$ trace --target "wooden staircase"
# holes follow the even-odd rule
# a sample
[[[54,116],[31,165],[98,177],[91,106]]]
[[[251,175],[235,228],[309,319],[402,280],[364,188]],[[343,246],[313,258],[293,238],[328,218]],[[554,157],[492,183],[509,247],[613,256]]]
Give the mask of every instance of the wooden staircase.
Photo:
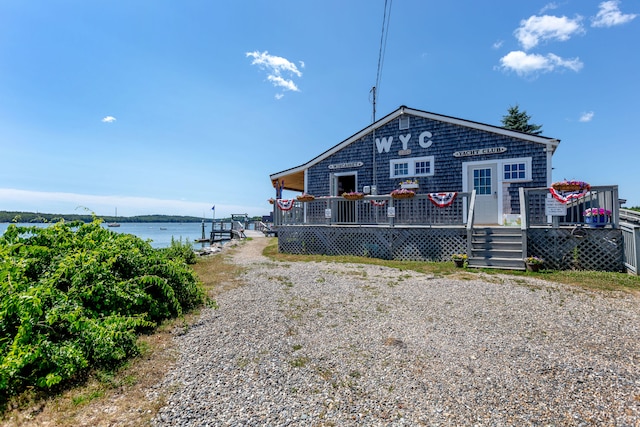
[[[521,229],[517,227],[510,227],[492,226],[490,227],[480,227],[474,228],[470,234],[470,244],[468,256],[468,267],[475,268],[489,268],[519,270],[525,270],[525,265],[523,259],[523,235]]]

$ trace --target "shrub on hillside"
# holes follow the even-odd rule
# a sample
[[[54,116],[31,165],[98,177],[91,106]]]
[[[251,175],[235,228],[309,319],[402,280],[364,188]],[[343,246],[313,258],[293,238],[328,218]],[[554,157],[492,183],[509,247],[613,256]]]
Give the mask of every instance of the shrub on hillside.
[[[181,259],[168,257],[165,252],[152,248],[149,243],[131,235],[116,233],[102,227],[99,220],[88,224],[59,222],[47,228],[10,226],[0,240],[0,396],[10,396],[29,386],[48,388],[72,378],[89,368],[115,366],[138,352],[136,341],[138,332],[154,327],[161,320],[175,316],[204,302],[204,292],[193,270]]]

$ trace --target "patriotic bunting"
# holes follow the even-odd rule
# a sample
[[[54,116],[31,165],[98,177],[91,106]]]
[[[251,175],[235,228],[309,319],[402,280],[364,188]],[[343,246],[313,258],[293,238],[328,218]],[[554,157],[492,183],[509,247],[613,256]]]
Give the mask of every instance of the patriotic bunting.
[[[564,204],[565,204],[570,200],[574,199],[578,199],[584,196],[589,190],[588,188],[576,191],[559,191],[552,187],[550,187],[549,190],[552,196],[557,200]]]
[[[453,202],[457,194],[456,192],[444,192],[442,193],[429,193],[428,196],[429,200],[435,205],[439,207],[446,207],[450,206]]]
[[[276,203],[279,209],[284,211],[288,211],[292,209],[294,205],[295,199],[278,199],[277,198]]]

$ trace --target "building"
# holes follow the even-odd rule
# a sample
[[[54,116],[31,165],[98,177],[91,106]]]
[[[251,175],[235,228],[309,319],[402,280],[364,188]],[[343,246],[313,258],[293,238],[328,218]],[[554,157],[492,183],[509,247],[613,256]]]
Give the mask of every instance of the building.
[[[275,187],[284,182],[285,189],[303,192],[318,196],[339,196],[344,192],[355,191],[371,194],[388,194],[406,180],[416,180],[418,184],[417,193],[466,192],[476,191],[476,224],[502,224],[506,216],[519,213],[519,187],[547,187],[551,184],[552,156],[560,141],[556,139],[528,134],[499,127],[409,108],[403,106],[360,131],[304,164],[270,175]]]
[[[466,253],[469,267],[524,269],[526,258],[533,256],[544,258],[548,268],[557,269],[573,268],[614,271],[624,270],[623,237],[620,228],[617,186],[586,186],[576,194],[560,194],[552,187],[552,157],[560,140],[510,130],[500,127],[409,108],[403,106],[305,163],[270,175],[277,194],[274,202],[274,223],[278,232],[279,250],[283,252],[368,256],[385,259],[443,261],[451,259],[452,254]],[[600,224],[591,224],[586,212],[595,207],[610,213]],[[289,200],[278,197],[284,188],[314,196]],[[416,191],[405,199],[399,199],[394,192],[402,187]]]

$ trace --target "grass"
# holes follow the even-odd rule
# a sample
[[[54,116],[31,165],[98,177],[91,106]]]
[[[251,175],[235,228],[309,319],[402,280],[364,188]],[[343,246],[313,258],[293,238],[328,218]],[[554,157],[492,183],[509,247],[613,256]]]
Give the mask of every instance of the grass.
[[[414,271],[438,277],[445,277],[463,280],[470,280],[478,278],[483,275],[506,275],[516,277],[530,277],[543,279],[552,282],[579,287],[584,289],[611,292],[619,291],[640,294],[640,276],[635,276],[624,273],[574,270],[561,271],[543,270],[537,273],[513,270],[480,269],[468,268],[456,268],[453,262],[430,262],[408,261],[385,260],[366,257],[345,256],[308,255],[286,254],[278,253],[277,239],[272,239],[269,245],[265,248],[264,255],[275,261],[286,262],[329,262],[366,264],[383,266],[401,270]],[[391,287],[398,283],[390,283]]]

